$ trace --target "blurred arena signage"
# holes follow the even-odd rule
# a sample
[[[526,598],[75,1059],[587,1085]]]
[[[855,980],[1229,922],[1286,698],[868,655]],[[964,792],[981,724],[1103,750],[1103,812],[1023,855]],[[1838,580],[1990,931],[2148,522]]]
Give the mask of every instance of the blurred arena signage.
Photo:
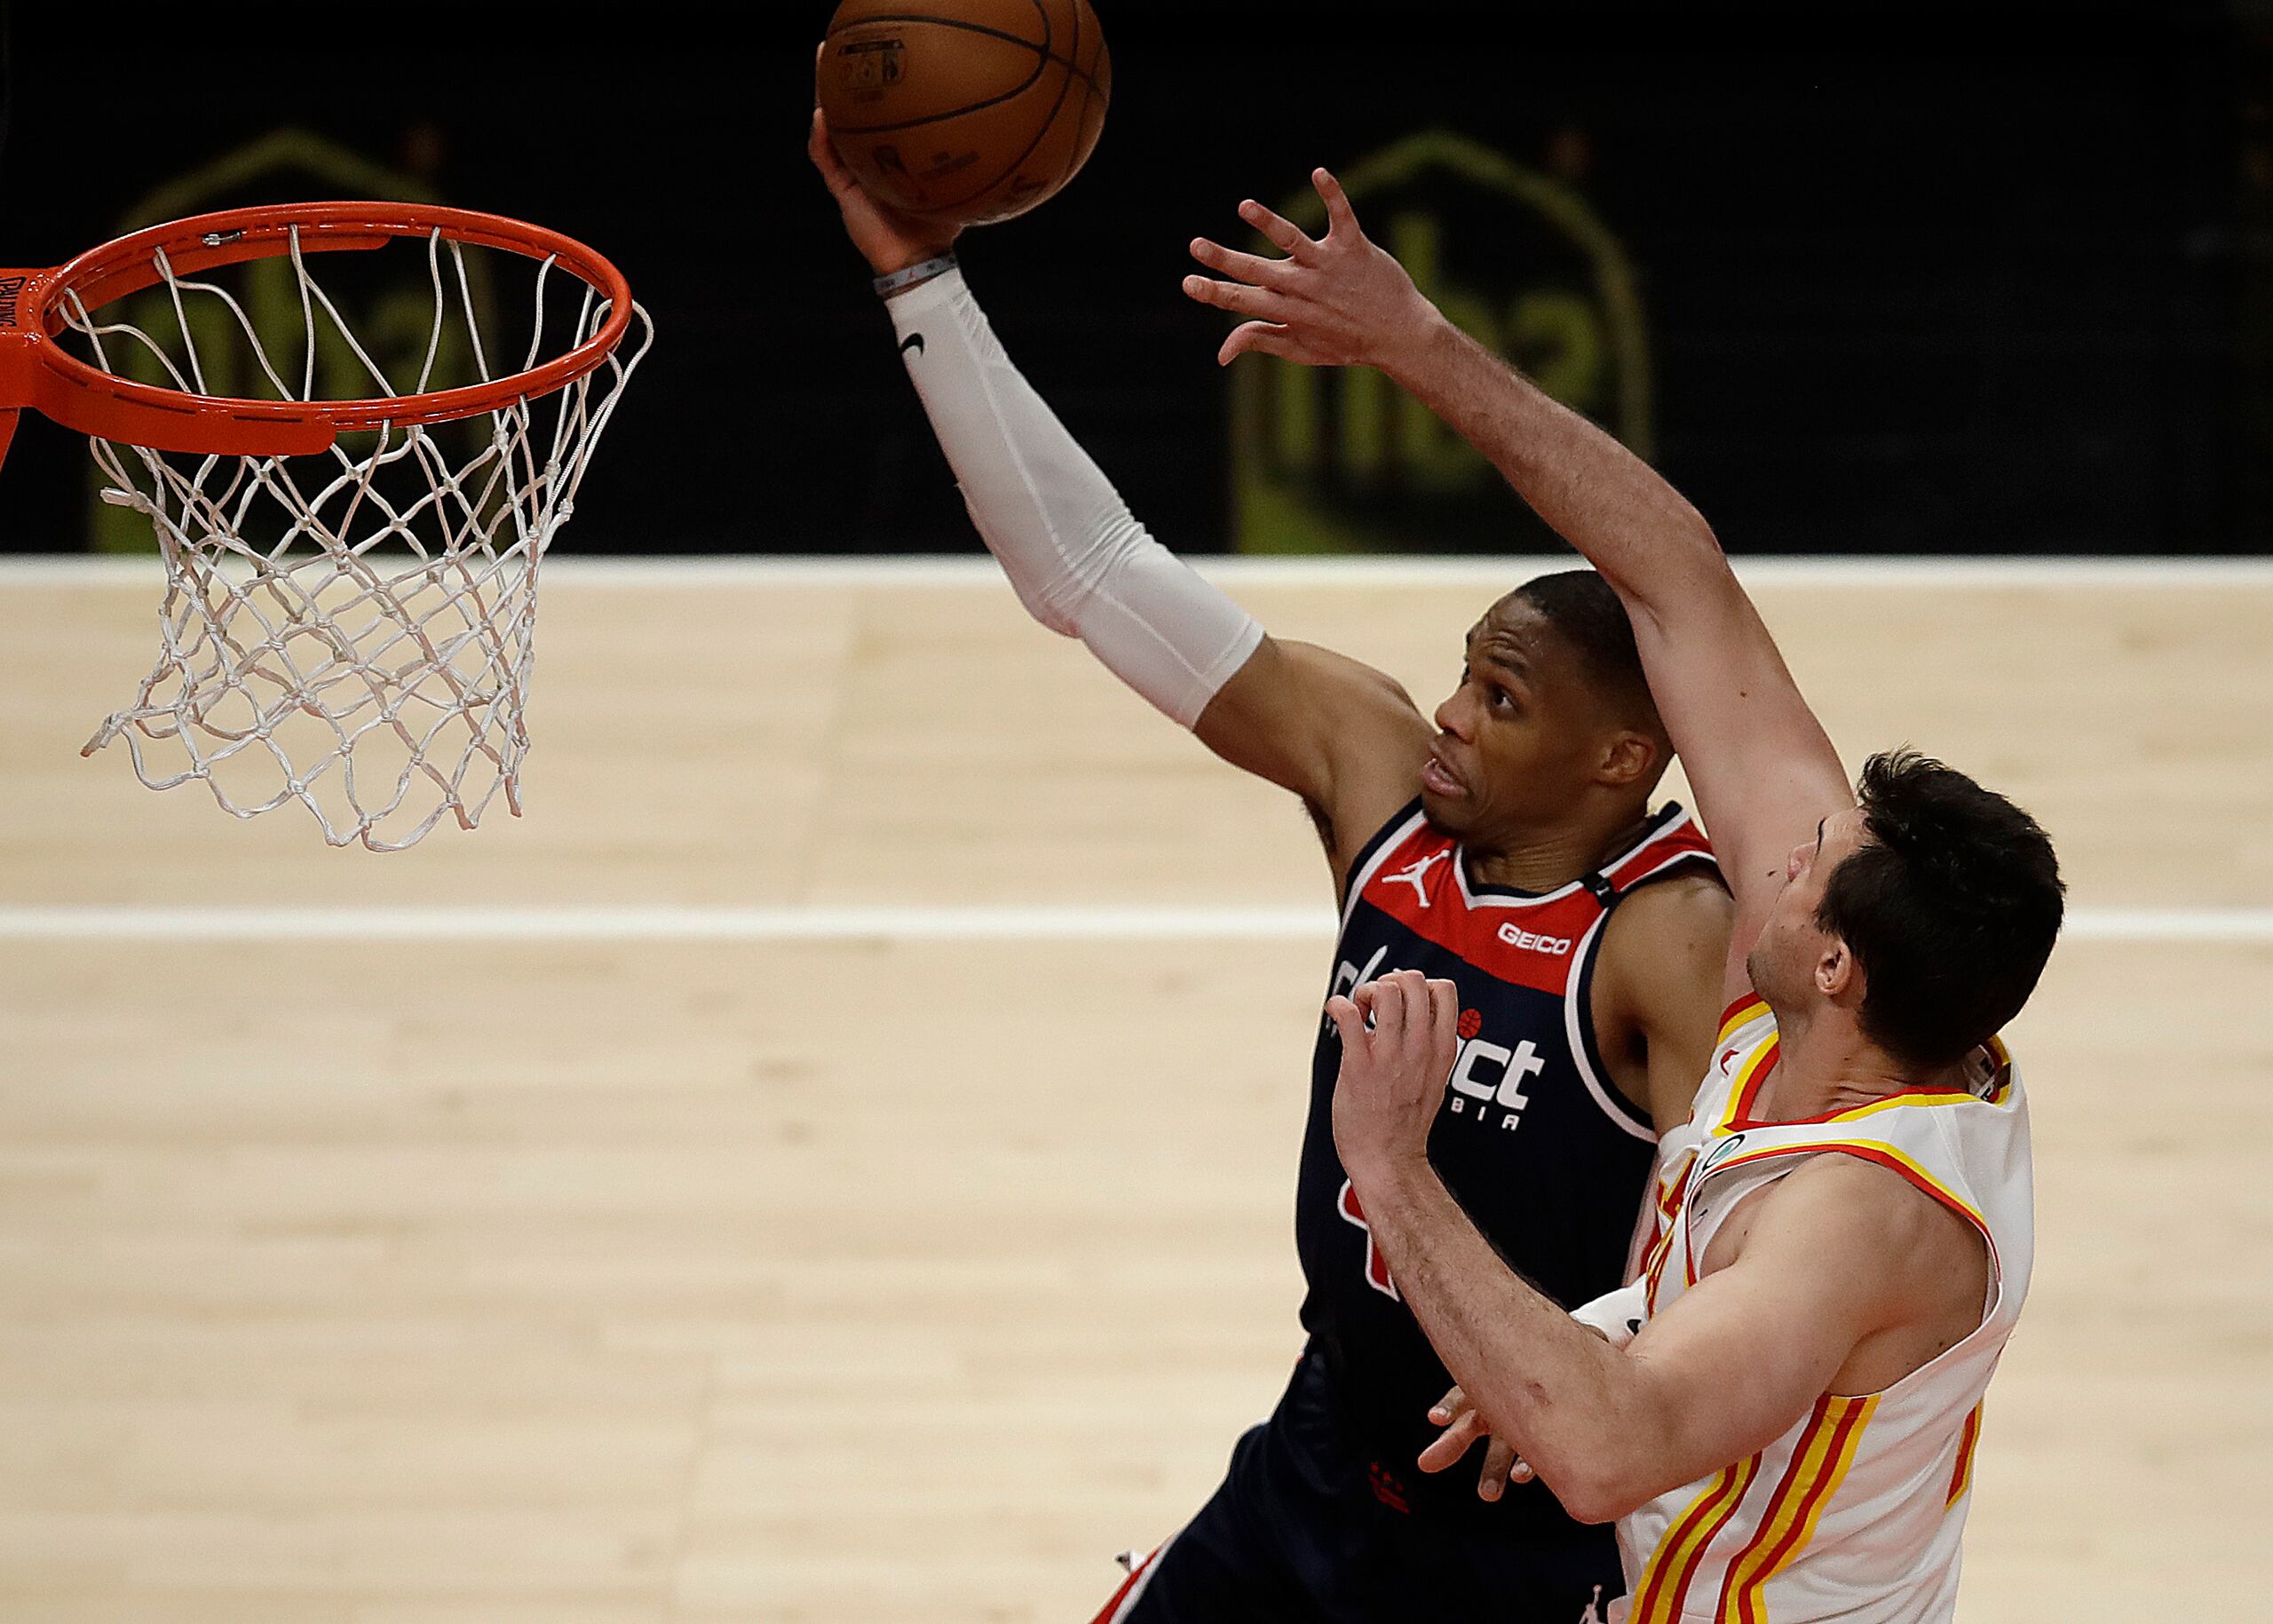
[[[1366,232],[1399,257],[1422,289],[1464,330],[1517,365],[1562,402],[1596,419],[1643,457],[1651,455],[1651,365],[1635,276],[1620,243],[1572,186],[1461,136],[1433,131],[1411,136],[1341,173]],[[1232,368],[1233,544],[1240,552],[1509,551],[1528,540],[1511,530],[1505,490],[1492,465],[1387,378],[1369,368],[1311,369],[1271,358],[1248,358]],[[1309,231],[1324,230],[1324,207],[1308,189],[1279,210]]]
[[[445,201],[413,173],[388,166],[309,131],[289,128],[272,131],[169,181],[141,198],[115,223],[115,235],[215,209],[345,196],[427,203]],[[419,376],[432,333],[432,288],[428,283],[376,282],[356,275],[360,256],[342,255],[325,264],[325,285],[338,302],[343,321],[320,321],[313,372],[314,397],[341,399],[374,393],[373,368],[392,384]],[[278,399],[279,389],[247,361],[248,348],[209,329],[232,319],[219,301],[206,299],[182,305],[205,371],[197,380],[171,376],[162,358],[139,345],[123,344],[111,359],[119,371],[145,383],[218,395]],[[280,256],[238,266],[229,285],[269,355],[299,357],[304,319],[290,261]],[[156,546],[151,527],[141,514],[99,502],[98,476],[88,484],[89,531],[99,551],[147,552]],[[105,315],[154,333],[177,331],[171,297],[162,284],[117,302]],[[479,365],[457,330],[449,330],[432,360],[430,391],[479,382]],[[485,333],[501,332],[484,267],[476,255],[467,264],[469,291]],[[434,433],[470,432],[463,425],[443,425]],[[295,369],[286,380],[297,392],[304,375]]]

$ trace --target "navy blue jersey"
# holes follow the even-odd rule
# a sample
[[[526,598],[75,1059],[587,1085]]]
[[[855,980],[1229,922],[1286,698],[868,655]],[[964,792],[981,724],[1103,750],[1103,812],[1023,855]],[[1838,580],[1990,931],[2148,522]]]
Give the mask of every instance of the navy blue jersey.
[[[1545,1525],[1530,1531],[1488,1517],[1491,1508],[1476,1497],[1473,1469],[1466,1476],[1468,1500],[1477,1516],[1416,1515],[1352,1447],[1334,1388],[1317,1358],[1303,1359],[1271,1417],[1239,1439],[1223,1485],[1194,1517],[1153,1555],[1132,1565],[1129,1578],[1093,1624],[1582,1624],[1625,1589],[1615,1533],[1610,1525]]]
[[[1544,895],[1475,883],[1458,842],[1430,823],[1415,801],[1374,837],[1352,865],[1331,990],[1338,994],[1396,970],[1417,970],[1461,989],[1460,1050],[1430,1142],[1430,1161],[1454,1198],[1515,1271],[1568,1308],[1620,1286],[1656,1154],[1650,1115],[1612,1086],[1592,1029],[1588,994],[1604,925],[1620,899],[1643,884],[1685,870],[1715,871],[1709,848],[1691,815],[1670,804],[1596,872]],[[1425,1414],[1452,1382],[1376,1250],[1333,1142],[1330,1111],[1342,1048],[1332,1021],[1321,1018],[1298,1187],[1297,1245],[1307,1287],[1302,1317],[1315,1353],[1326,1361],[1351,1440],[1390,1479],[1389,1493],[1449,1508],[1448,1495],[1519,1524],[1563,1516],[1538,1483],[1511,1491],[1493,1508],[1477,1500],[1473,1466],[1428,1478],[1412,1462],[1435,1432]]]

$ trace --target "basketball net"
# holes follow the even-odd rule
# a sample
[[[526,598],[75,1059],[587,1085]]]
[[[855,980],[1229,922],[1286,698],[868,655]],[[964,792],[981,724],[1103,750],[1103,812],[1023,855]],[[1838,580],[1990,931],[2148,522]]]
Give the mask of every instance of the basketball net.
[[[305,456],[192,455],[93,438],[104,501],[148,518],[167,571],[159,658],[134,702],[108,717],[82,754],[125,740],[139,780],[159,790],[202,780],[226,812],[248,819],[297,800],[317,817],[329,844],[394,852],[415,844],[446,815],[470,830],[499,793],[518,816],[539,571],[630,375],[653,339],[645,313],[635,305],[637,337],[561,389],[510,400],[464,421],[380,424]],[[263,335],[236,291],[178,273],[164,248],[152,250],[160,320],[138,326],[65,292],[61,321],[99,369],[201,396],[254,392],[208,384],[265,380],[267,399],[316,401],[320,353],[336,370],[345,353],[374,397],[424,396],[448,366],[491,383],[495,358],[486,349],[466,246],[436,230],[402,244],[424,252],[429,301],[423,359],[415,376],[390,376],[316,277],[294,226],[289,252],[299,350]],[[609,298],[549,257],[533,265],[535,305],[523,373],[539,365],[540,352],[588,343],[610,316]]]

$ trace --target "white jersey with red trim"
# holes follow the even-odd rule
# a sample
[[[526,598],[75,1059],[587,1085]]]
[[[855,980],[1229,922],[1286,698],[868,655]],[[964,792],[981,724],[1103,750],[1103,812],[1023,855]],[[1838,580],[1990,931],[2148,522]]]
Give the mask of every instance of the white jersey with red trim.
[[[1661,1163],[1659,1211],[1667,1217],[1649,1253],[1641,1295],[1645,1323],[1691,1287],[1717,1227],[1745,1197],[1821,1153],[1852,1154],[1889,1168],[1976,1226],[1989,1245],[1992,1283],[1982,1325],[1965,1339],[1879,1394],[1823,1397],[1803,1420],[1764,1450],[1646,1503],[1619,1524],[1629,1587],[1626,1624],[1943,1624],[1953,1618],[1962,1533],[1984,1394],[2025,1298],[2033,1253],[2032,1180],[2026,1102],[2009,1058],[1999,1043],[1979,1053],[1968,1091],[1905,1094],[1818,1119],[1767,1124],[1752,1119],[1751,1107],[1778,1062],[1778,1025],[1764,1003],[1749,998],[1730,1010],[1690,1125]]]

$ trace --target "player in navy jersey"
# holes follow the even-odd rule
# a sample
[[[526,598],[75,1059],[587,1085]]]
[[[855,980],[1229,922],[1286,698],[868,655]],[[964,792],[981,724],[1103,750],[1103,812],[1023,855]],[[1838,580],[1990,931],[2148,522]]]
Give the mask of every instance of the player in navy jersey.
[[[1454,1483],[1412,1470],[1450,1380],[1383,1266],[1334,1151],[1329,1112],[1341,1049],[1323,1000],[1406,968],[1459,986],[1461,1050],[1429,1151],[1447,1185],[1510,1264],[1572,1307],[1624,1283],[1662,1129],[1684,1122],[1715,1034],[1730,907],[1700,831],[1678,806],[1651,807],[1670,752],[1622,606],[1591,571],[1543,575],[1491,605],[1467,634],[1450,694],[1429,717],[1387,676],[1327,649],[1276,638],[1154,543],[1003,353],[951,255],[951,233],[882,210],[843,170],[817,116],[810,150],[887,300],[902,354],[982,535],[1035,618],[1085,642],[1113,671],[1224,759],[1299,796],[1321,835],[1342,907],[1341,935],[1322,997],[1295,1214],[1308,1343],[1272,1418],[1239,1440],[1225,1482],[1190,1524],[1140,1564],[1099,1618],[1113,1624],[1285,1620],[1398,1621],[1477,1613],[1508,1624],[1568,1624],[1621,1588],[1610,1531],[1579,1525],[1537,1484],[1509,1485],[1510,1455],[1494,1445],[1478,1478]]]

